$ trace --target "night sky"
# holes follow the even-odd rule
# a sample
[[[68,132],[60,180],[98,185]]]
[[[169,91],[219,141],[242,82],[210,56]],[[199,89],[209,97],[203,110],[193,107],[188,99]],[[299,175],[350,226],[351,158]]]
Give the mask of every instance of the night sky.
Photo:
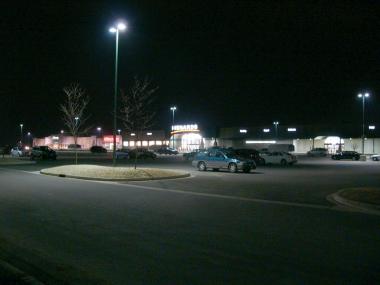
[[[24,123],[24,132],[30,131],[37,137],[59,132],[63,128],[58,105],[64,99],[62,88],[72,82],[78,82],[86,89],[92,100],[87,113],[91,115],[89,123],[95,127],[100,126],[111,131],[112,117],[115,38],[107,29],[118,19],[126,19],[130,30],[120,36],[119,82],[120,88],[127,89],[135,75],[149,76],[154,84],[159,86],[155,107],[157,114],[156,129],[168,129],[171,122],[170,105],[177,105],[176,122],[197,123],[205,127],[270,125],[274,119],[284,124],[312,124],[361,123],[361,105],[356,96],[359,91],[369,91],[372,95],[367,105],[367,119],[380,127],[380,5],[378,1],[217,1],[19,1],[15,4],[0,3],[0,143],[15,143],[19,135],[19,123]]]

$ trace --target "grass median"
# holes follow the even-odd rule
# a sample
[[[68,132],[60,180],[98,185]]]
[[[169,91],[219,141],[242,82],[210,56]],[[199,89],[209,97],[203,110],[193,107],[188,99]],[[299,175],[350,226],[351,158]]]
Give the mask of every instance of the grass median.
[[[27,158],[10,157],[5,156],[5,157],[0,156],[0,166],[13,165],[18,165],[33,164],[36,162],[32,161],[31,161]]]
[[[68,165],[55,167],[44,169],[40,171],[43,174],[56,176],[91,180],[110,181],[141,181],[150,180],[169,179],[189,177],[191,175],[187,172],[174,170],[153,168],[139,168],[135,169],[132,167],[115,167],[81,164],[83,165]]]
[[[338,193],[340,194],[338,195],[348,200],[375,205],[376,206],[380,206],[380,188],[366,188],[362,187],[364,188],[351,188],[345,189]]]

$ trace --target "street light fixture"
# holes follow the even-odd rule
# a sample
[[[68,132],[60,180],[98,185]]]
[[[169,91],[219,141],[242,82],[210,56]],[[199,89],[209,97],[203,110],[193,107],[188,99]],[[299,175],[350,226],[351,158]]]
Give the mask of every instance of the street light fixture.
[[[115,68],[114,97],[114,101],[113,132],[113,166],[117,165],[116,164],[116,142],[117,116],[117,105],[118,73],[118,48],[119,36],[119,32],[127,29],[127,25],[123,22],[119,22],[114,26],[109,29],[109,32],[113,33],[116,35],[115,40],[116,38],[115,45]]]
[[[175,111],[177,110],[176,106],[171,106],[173,107],[170,107],[171,112],[172,110],[172,126],[174,126],[174,121]],[[174,150],[174,133],[172,136],[172,146]]]
[[[365,135],[365,99],[370,97],[369,93],[365,93],[363,94],[359,93],[357,96],[357,97],[362,99],[362,154],[364,154],[364,145],[365,139],[364,141]]]

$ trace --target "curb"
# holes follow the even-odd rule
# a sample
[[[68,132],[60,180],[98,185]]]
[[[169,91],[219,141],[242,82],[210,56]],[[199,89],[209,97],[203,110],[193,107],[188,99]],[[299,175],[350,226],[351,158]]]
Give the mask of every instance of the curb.
[[[354,210],[369,214],[378,215],[380,216],[380,207],[370,204],[356,201],[347,199],[339,195],[343,190],[338,191],[338,192],[331,194],[327,196],[327,200],[334,202],[341,205],[354,209]]]
[[[59,177],[64,178],[69,178],[85,180],[96,181],[107,181],[112,182],[141,181],[162,180],[171,179],[186,178],[191,176],[191,174],[190,173],[186,173],[173,176],[165,177],[142,178],[138,178],[118,179],[96,178],[88,177],[75,176],[71,175],[59,174],[54,174],[46,172],[44,170],[40,170],[40,173],[46,175]]]
[[[14,280],[11,281],[16,283],[10,283],[10,284],[31,285],[43,285],[45,284],[41,282],[36,279],[32,276],[27,274],[19,269],[4,261],[0,260],[0,269],[4,270],[5,271],[11,275],[10,277]]]

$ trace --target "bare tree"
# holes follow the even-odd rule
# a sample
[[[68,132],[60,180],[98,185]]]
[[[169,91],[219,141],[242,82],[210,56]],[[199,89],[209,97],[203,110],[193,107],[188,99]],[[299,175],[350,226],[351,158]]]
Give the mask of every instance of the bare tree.
[[[82,133],[86,133],[88,129],[86,129],[83,127],[88,118],[87,116],[86,118],[84,112],[89,102],[89,97],[85,93],[84,89],[81,88],[79,84],[75,83],[63,88],[65,95],[65,102],[59,106],[63,114],[63,120],[64,124],[68,129],[70,133],[74,138],[75,150],[75,165],[78,161],[77,148],[77,143],[78,135]]]
[[[151,87],[151,83],[148,78],[140,79],[136,76],[135,76],[133,84],[129,91],[126,93],[122,91],[121,92],[122,107],[121,108],[121,117],[124,126],[127,131],[136,133],[136,140],[138,140],[141,133],[145,130],[149,129],[153,125],[153,121],[155,116],[155,112],[151,110],[151,106],[154,99],[153,94],[159,87]],[[134,166],[136,170],[137,153],[136,151]]]

